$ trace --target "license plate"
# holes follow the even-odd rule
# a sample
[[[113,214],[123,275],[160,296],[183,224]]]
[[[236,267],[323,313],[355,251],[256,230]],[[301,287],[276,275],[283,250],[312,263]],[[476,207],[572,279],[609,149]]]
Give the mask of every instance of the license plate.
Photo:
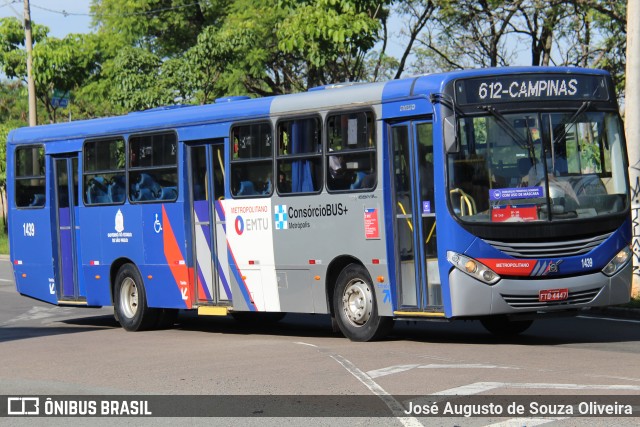
[[[565,288],[561,289],[557,289],[543,290],[539,291],[539,301],[543,302],[552,301],[560,301],[568,299],[568,289]]]

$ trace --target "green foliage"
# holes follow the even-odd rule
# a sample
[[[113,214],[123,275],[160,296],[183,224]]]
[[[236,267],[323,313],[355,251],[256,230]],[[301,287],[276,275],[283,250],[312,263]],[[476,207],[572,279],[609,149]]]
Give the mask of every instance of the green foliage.
[[[380,22],[376,12],[379,1],[319,0],[317,1],[293,1],[280,3],[288,6],[289,11],[288,16],[277,25],[278,48],[301,59],[306,63],[307,73],[307,87],[331,82],[360,80],[364,78],[364,56],[374,45],[377,39]]]
[[[6,82],[0,82],[0,123],[5,123],[11,120],[21,120],[26,121],[27,113],[27,91],[25,86],[19,81],[8,81]]]
[[[5,229],[2,230],[0,230],[0,254],[7,255],[9,254],[9,241],[8,236]]]
[[[62,39],[47,36],[49,28],[33,24],[33,72],[36,90],[36,97],[41,102],[40,106],[44,108],[50,122],[56,122],[56,109],[50,104],[54,88],[64,92],[69,92],[85,84],[91,76],[97,72],[101,56],[101,51],[98,47],[96,36],[92,34],[71,34]],[[24,49],[24,30],[20,22],[14,18],[5,18],[0,20],[0,69],[10,78],[14,78],[27,82],[26,53]]]
[[[16,128],[21,127],[26,125],[25,121],[14,120],[4,121],[0,124],[0,187],[4,188],[6,184],[6,144],[8,135],[10,131]]]
[[[153,53],[141,48],[128,47],[123,49],[113,61],[114,72],[110,76],[114,90],[112,92],[113,99],[129,110],[141,110],[173,103],[173,95],[167,86],[162,74],[162,60]]]
[[[211,0],[204,2],[196,2],[192,0],[94,0],[91,7],[91,11],[94,16],[94,23],[99,33],[112,41],[111,46],[116,49],[120,46],[126,45],[145,49],[163,58],[167,58],[182,54],[196,43],[198,35],[208,26],[218,26],[225,15],[225,7],[230,2],[223,0]]]

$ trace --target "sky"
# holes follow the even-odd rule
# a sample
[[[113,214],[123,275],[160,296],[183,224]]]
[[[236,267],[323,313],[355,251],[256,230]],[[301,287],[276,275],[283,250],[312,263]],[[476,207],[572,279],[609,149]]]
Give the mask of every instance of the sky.
[[[59,38],[62,38],[70,33],[86,33],[91,31],[91,17],[89,16],[91,0],[30,0],[31,19],[34,23],[48,26],[50,30],[49,35]],[[0,0],[0,17],[14,17],[23,20],[24,0]]]

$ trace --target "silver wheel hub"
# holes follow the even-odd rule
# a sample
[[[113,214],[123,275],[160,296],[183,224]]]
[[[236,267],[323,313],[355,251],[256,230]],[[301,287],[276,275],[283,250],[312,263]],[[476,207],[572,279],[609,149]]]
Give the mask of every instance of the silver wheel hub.
[[[133,318],[137,312],[138,306],[138,292],[136,284],[134,280],[128,277],[126,277],[122,284],[120,295],[120,304],[124,315],[128,318]]]
[[[360,279],[354,279],[346,286],[342,298],[342,309],[347,320],[352,324],[356,326],[364,326],[371,316],[373,305],[373,296],[370,285]]]

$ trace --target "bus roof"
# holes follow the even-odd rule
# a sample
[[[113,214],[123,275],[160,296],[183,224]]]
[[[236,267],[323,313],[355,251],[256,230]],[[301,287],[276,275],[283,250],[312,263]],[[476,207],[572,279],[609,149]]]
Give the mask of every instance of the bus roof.
[[[197,106],[173,106],[156,108],[120,116],[83,120],[15,129],[8,136],[8,144],[25,144],[42,143],[50,141],[91,138],[206,124],[241,120],[266,118],[271,115],[284,114],[295,112],[309,112],[395,101],[417,96],[427,96],[432,93],[441,92],[446,85],[453,80],[491,75],[539,73],[580,73],[608,75],[607,71],[566,67],[504,67],[453,71],[444,73],[429,74],[384,82],[359,84],[331,85],[313,89],[308,92],[255,99],[237,99],[231,96],[215,103]]]

